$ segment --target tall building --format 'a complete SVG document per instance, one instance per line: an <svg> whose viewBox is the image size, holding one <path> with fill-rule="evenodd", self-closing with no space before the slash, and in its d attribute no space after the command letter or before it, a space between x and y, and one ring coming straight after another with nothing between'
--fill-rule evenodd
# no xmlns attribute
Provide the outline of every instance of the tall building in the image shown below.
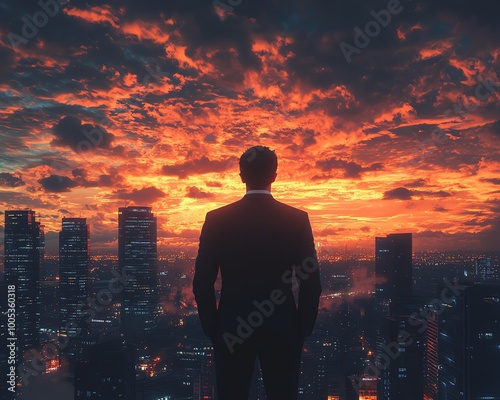
<svg viewBox="0 0 500 400"><path fill-rule="evenodd" d="M402 234L390 234L385 237L376 237L375 272L376 276L375 295L375 322L371 340L375 345L376 361L381 366L381 375L377 385L377 399L382 400L423 400L424 387L427 383L427 371L429 367L426 352L428 339L425 332L417 330L409 316L425 304L423 299L413 296L412 259L412 234L407 232ZM400 335L403 331L407 340L401 340Z"/></svg>
<svg viewBox="0 0 500 400"><path fill-rule="evenodd" d="M156 326L158 303L157 243L157 220L150 207L127 207L119 209L119 224L118 247L119 269L129 276L121 297L121 316L120 329L125 338L132 340L150 331Z"/></svg>
<svg viewBox="0 0 500 400"><path fill-rule="evenodd" d="M412 233L404 233L402 234L390 234L385 237L376 237L376 255L375 271L376 275L376 297L379 299L393 299L406 296L411 295L412 291Z"/></svg>
<svg viewBox="0 0 500 400"><path fill-rule="evenodd" d="M368 319L374 323L370 326L367 326L366 335L370 347L374 348L380 345L381 341L382 322L385 316L394 314L394 308L406 298L412 294L412 233L406 233L402 234L391 234L384 237L375 237L375 290L374 307Z"/></svg>
<svg viewBox="0 0 500 400"><path fill-rule="evenodd" d="M378 400L397 400L401 399L410 400L423 400L424 384L425 335L419 331L421 324L415 325L415 320L410 319L409 315L392 315L384 317L382 338L384 338L382 355L379 359L381 372L381 378L378 385Z"/></svg>
<svg viewBox="0 0 500 400"><path fill-rule="evenodd" d="M87 348L82 359L76 362L75 369L75 400L106 400L110 399L123 400L135 400L135 350L133 346L124 344L119 340L111 340L103 342L91 347Z"/></svg>
<svg viewBox="0 0 500 400"><path fill-rule="evenodd" d="M450 306L440 315L438 348L439 356L439 400L461 400L500 399L500 386L497 381L500 374L500 285L479 285L475 284L467 287L451 301Z"/></svg>
<svg viewBox="0 0 500 400"><path fill-rule="evenodd" d="M189 383L192 387L192 392L190 397L194 400L213 400L217 398L215 394L215 371L213 347L205 341L189 340L182 343L182 346L176 352L176 361L174 371L183 375L183 380Z"/></svg>
<svg viewBox="0 0 500 400"><path fill-rule="evenodd" d="M7 210L5 214L4 261L5 281L16 286L16 325L18 349L17 353L20 357L25 351L36 348L39 342L40 296L40 271L44 255L44 234L43 227L36 219L34 210Z"/></svg>
<svg viewBox="0 0 500 400"><path fill-rule="evenodd" d="M59 233L59 287L60 309L60 335L68 338L69 345L64 349L63 353L71 357L75 356L78 350L78 341L77 336L84 335L88 332L82 305L86 304L88 289L89 251L89 229L85 218L62 218L62 229Z"/></svg>

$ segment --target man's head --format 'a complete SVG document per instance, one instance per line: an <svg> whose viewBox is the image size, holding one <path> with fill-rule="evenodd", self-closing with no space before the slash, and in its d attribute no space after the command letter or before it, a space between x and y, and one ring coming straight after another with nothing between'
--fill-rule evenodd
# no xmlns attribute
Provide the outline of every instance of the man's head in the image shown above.
<svg viewBox="0 0 500 400"><path fill-rule="evenodd" d="M275 181L278 162L275 152L264 146L255 146L246 150L242 155L239 162L240 168L240 176L243 182L247 184L247 189L265 189L269 187L271 183Z"/></svg>

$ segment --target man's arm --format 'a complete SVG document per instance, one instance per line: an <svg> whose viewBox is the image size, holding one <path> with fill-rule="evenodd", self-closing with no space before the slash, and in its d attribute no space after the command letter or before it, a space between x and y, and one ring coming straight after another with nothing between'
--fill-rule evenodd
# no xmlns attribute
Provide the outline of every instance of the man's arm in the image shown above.
<svg viewBox="0 0 500 400"><path fill-rule="evenodd" d="M193 290L198 308L198 311L204 333L210 338L214 338L216 331L216 314L217 310L214 284L217 278L219 266L216 256L214 238L214 227L210 211L206 216L204 224L201 230L198 253L195 264L195 273L193 281Z"/></svg>
<svg viewBox="0 0 500 400"><path fill-rule="evenodd" d="M299 281L298 307L299 327L299 333L304 337L311 336L318 312L319 300L322 289L320 281L320 275L317 255L314 244L314 240L308 214L305 212L303 221L301 225L299 244L298 265L296 265L296 274Z"/></svg>

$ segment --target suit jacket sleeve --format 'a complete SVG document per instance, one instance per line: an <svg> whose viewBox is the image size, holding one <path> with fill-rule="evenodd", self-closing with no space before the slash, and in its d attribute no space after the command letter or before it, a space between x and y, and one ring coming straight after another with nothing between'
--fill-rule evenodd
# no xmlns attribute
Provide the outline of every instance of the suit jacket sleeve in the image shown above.
<svg viewBox="0 0 500 400"><path fill-rule="evenodd" d="M199 316L205 335L212 339L215 335L216 327L216 319L217 309L214 285L217 278L219 266L216 253L214 224L212 215L209 211L206 216L199 240L199 248L197 257L195 263L195 273L193 281L193 290L198 309Z"/></svg>
<svg viewBox="0 0 500 400"><path fill-rule="evenodd" d="M320 295L322 290L320 279L320 274L316 251L314 244L314 240L308 215L306 212L303 218L299 235L299 249L298 262L295 267L300 269L300 273L303 278L301 278L297 272L297 277L300 281L299 283L298 306L299 332L304 338L312 334L318 311Z"/></svg>

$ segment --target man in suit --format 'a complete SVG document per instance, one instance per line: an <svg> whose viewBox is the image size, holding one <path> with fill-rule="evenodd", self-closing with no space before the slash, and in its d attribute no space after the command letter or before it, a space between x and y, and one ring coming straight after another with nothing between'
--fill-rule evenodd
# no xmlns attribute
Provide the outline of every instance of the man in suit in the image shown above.
<svg viewBox="0 0 500 400"><path fill-rule="evenodd" d="M242 182L246 184L246 194L238 201L208 212L201 231L198 254L196 259L193 289L203 330L213 343L218 394L218 400L244 400L248 398L255 358L259 357L268 400L293 400L297 398L300 358L305 337L311 335L317 315L321 288L319 271L311 226L306 212L277 201L271 194L271 185L277 177L277 156L268 147L256 146L247 150L240 158L240 175ZM220 268L221 274L221 295L217 309L214 285ZM292 281L298 283L298 305L294 297Z"/></svg>

